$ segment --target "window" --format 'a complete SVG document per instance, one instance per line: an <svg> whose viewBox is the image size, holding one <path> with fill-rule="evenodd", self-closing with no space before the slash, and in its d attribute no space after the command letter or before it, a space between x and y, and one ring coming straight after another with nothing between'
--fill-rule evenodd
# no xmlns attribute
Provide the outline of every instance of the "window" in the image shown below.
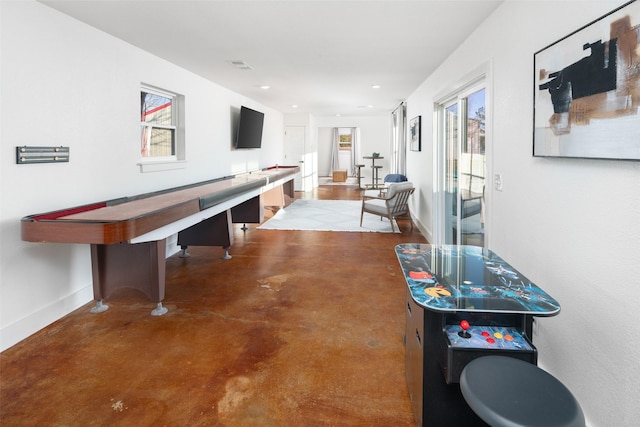
<svg viewBox="0 0 640 427"><path fill-rule="evenodd" d="M163 94L143 88L141 92L141 131L142 135L141 146L141 156L143 159L154 158L156 159L161 158L168 159L175 158L175 148L176 122L174 112L174 100L175 96L171 94Z"/></svg>
<svg viewBox="0 0 640 427"><path fill-rule="evenodd" d="M437 229L433 240L446 244L459 244L485 246L485 177L487 176L486 153L485 81L481 80L454 93L436 106L438 129L438 179L436 184L438 201Z"/></svg>
<svg viewBox="0 0 640 427"><path fill-rule="evenodd" d="M184 146L183 107L184 97L180 95L152 87L142 85L140 95L140 109L141 135L140 146L141 166L144 171L149 171L145 167L145 163L153 163L157 165L161 163L175 164L184 159ZM168 166L160 169L170 169L175 167Z"/></svg>

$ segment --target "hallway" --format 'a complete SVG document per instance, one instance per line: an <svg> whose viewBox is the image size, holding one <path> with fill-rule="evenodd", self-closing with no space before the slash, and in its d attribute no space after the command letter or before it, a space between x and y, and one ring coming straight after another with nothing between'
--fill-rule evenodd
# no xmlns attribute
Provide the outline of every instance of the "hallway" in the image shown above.
<svg viewBox="0 0 640 427"><path fill-rule="evenodd" d="M221 260L222 248L191 247L190 258L171 257L167 260L165 305L169 310L165 316L153 317L149 314L155 305L137 290L119 290L106 300L110 310L97 315L89 313L93 301L0 354L0 425L77 426L100 425L125 426L411 426L413 421L404 371L405 284L393 248L397 243L426 242L415 226L411 232L408 221L399 220L401 234L258 230L253 223L246 232L234 224L235 242L230 251L233 259ZM298 193L298 197L326 199L359 199L362 193L350 186L322 186L311 194Z"/></svg>

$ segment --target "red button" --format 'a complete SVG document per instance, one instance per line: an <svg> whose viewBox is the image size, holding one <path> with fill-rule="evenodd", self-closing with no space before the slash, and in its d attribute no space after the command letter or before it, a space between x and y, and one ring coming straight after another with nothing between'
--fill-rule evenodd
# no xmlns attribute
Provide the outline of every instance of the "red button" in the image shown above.
<svg viewBox="0 0 640 427"><path fill-rule="evenodd" d="M495 342L495 340L493 338L489 337L486 341L491 344L494 344Z"/></svg>
<svg viewBox="0 0 640 427"><path fill-rule="evenodd" d="M491 335L486 331L484 331L480 334L485 337L489 337Z"/></svg>

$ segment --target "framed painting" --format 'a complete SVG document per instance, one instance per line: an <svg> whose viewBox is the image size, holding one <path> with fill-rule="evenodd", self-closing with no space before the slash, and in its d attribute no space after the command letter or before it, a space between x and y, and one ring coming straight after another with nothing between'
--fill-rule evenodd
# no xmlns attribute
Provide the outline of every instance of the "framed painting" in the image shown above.
<svg viewBox="0 0 640 427"><path fill-rule="evenodd" d="M342 150L351 150L352 146L352 135L350 134L343 134L339 135L339 149Z"/></svg>
<svg viewBox="0 0 640 427"><path fill-rule="evenodd" d="M421 151L421 116L418 116L410 120L410 124L409 128L410 134L410 151Z"/></svg>
<svg viewBox="0 0 640 427"><path fill-rule="evenodd" d="M534 54L534 119L533 156L554 157L640 160L640 49L640 3L634 0L612 11Z"/></svg>

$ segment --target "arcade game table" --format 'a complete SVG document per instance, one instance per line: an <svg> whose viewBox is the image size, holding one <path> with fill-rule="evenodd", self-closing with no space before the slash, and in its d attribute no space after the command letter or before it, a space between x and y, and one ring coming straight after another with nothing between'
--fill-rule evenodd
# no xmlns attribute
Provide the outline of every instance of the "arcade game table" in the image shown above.
<svg viewBox="0 0 640 427"><path fill-rule="evenodd" d="M537 365L537 351L532 341L534 316L555 316L561 311L559 303L492 251L477 246L451 245L401 244L394 248L407 283L407 318L405 338L406 352L406 374L416 425L438 425L455 426L486 425L467 405L460 391L460 375L467 364L477 358L488 355L507 356Z"/></svg>

